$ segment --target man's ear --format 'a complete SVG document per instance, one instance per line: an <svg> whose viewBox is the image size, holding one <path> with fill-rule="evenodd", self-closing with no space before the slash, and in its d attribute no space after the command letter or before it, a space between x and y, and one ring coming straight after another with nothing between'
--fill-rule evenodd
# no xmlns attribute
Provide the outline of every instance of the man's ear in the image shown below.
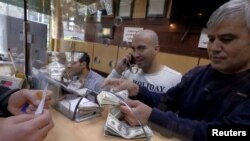
<svg viewBox="0 0 250 141"><path fill-rule="evenodd" d="M85 69L86 67L87 63L83 61L81 64Z"/></svg>
<svg viewBox="0 0 250 141"><path fill-rule="evenodd" d="M158 45L156 46L155 47L155 51L159 52L160 50L160 46Z"/></svg>

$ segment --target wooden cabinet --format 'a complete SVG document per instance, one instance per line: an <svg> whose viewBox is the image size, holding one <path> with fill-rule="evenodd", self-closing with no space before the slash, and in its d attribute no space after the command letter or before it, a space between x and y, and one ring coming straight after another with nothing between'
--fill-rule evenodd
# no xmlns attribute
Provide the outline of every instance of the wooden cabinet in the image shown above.
<svg viewBox="0 0 250 141"><path fill-rule="evenodd" d="M116 64L118 52L118 47L113 45L106 46L102 45L104 44L94 43L94 47L93 60L92 68L98 70L102 72L109 73L110 73L113 68Z"/></svg>

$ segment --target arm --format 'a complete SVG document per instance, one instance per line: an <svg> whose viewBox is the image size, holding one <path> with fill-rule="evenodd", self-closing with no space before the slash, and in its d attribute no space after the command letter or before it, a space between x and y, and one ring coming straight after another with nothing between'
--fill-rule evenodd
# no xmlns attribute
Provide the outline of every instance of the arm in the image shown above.
<svg viewBox="0 0 250 141"><path fill-rule="evenodd" d="M130 98L138 101L139 100L144 103L151 107L151 108L156 107L164 111L169 110L174 111L178 111L179 106L181 97L183 92L185 89L185 88L191 80L192 79L192 75L190 74L185 74L187 75L183 76L181 82L174 87L170 88L165 94L161 93L150 92L147 88L140 86L139 87L139 91L137 95Z"/></svg>
<svg viewBox="0 0 250 141"><path fill-rule="evenodd" d="M130 98L134 100L139 100L144 103L151 107L151 108L153 107L157 107L158 103L159 103L161 98L164 95L162 94L148 91L148 89L144 87L140 86L139 87L139 91L137 96L131 97Z"/></svg>
<svg viewBox="0 0 250 141"><path fill-rule="evenodd" d="M248 100L243 103L237 106L229 115L225 115L221 120L213 121L209 122L205 121L200 121L188 119L181 118L179 117L174 113L170 111L165 112L158 110L160 109L153 108L149 118L149 121L161 126L168 131L170 131L174 133L176 133L187 138L192 138L192 140L197 140L195 141L202 140L206 140L208 137L208 127L210 127L216 125L221 125L235 127L233 126L239 125L243 126L250 125L250 119L245 117L250 117L250 109L248 108L250 105L250 100Z"/></svg>
<svg viewBox="0 0 250 141"><path fill-rule="evenodd" d="M188 119L184 119L177 117L176 112L179 110L180 100L185 89L192 80L195 75L197 71L196 70L192 70L183 77L181 82L176 86L172 88L165 94L160 94L149 92L146 88L140 87L139 94L132 98L137 99L147 104L147 105L141 106L144 104L138 104L138 102L133 102L135 103L133 109L138 115L141 121L145 123L145 121L151 121L157 124L167 130L175 133L179 134L188 138L198 139L202 140L201 138L207 136L207 125L214 125L218 123L207 123L203 121L197 121ZM134 125L138 122L130 118L134 115L124 107L120 109L125 114L128 121ZM139 111L145 111L141 113ZM155 108L158 106L159 109ZM146 107L148 105L151 107ZM153 109L149 108L154 107Z"/></svg>
<svg viewBox="0 0 250 141"><path fill-rule="evenodd" d="M122 74L126 69L127 67L127 61L128 63L130 59L131 61L132 55L130 52L129 54L128 54L123 58L119 61L115 68L116 69L113 69L106 79L108 79L121 78Z"/></svg>
<svg viewBox="0 0 250 141"><path fill-rule="evenodd" d="M12 114L8 111L7 106L8 108L8 102L9 98L11 95L12 94L20 89L14 89L12 90L6 87L0 86L0 93L1 91L0 98L0 109L1 107L0 112L0 117L2 117L11 116Z"/></svg>
<svg viewBox="0 0 250 141"><path fill-rule="evenodd" d="M117 78L121 78L122 74L119 74L114 68L109 75L108 75L106 79L112 79Z"/></svg>

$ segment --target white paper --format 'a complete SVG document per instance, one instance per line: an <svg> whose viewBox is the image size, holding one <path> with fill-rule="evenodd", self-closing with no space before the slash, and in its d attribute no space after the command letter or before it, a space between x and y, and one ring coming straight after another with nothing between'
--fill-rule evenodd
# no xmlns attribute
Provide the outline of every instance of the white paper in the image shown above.
<svg viewBox="0 0 250 141"><path fill-rule="evenodd" d="M38 115L42 113L44 106L47 93L48 87L48 83L47 83L43 91L42 98L41 102L39 104L37 109L35 113L35 115Z"/></svg>
<svg viewBox="0 0 250 141"><path fill-rule="evenodd" d="M209 40L207 33L207 29L205 28L203 28L201 32L200 39L199 38L198 48L207 48L207 47Z"/></svg>

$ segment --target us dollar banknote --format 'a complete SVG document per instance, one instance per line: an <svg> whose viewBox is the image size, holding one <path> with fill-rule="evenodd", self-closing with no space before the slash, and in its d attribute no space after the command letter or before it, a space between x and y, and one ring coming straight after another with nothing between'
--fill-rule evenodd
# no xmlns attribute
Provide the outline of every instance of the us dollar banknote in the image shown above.
<svg viewBox="0 0 250 141"><path fill-rule="evenodd" d="M126 100L128 97L128 91L126 90L121 91L116 93L114 93L107 91L102 91L98 94L97 99L100 106L107 105L120 105L119 102L122 101Z"/></svg>
<svg viewBox="0 0 250 141"><path fill-rule="evenodd" d="M129 125L125 122L119 120L114 116L110 113L108 116L105 127L104 129L106 134L117 136L120 136L127 139L138 138L144 138L149 137L150 139L153 135L152 131L149 127L145 125L146 126L136 126L134 127ZM144 128L144 132L143 130L142 128Z"/></svg>

